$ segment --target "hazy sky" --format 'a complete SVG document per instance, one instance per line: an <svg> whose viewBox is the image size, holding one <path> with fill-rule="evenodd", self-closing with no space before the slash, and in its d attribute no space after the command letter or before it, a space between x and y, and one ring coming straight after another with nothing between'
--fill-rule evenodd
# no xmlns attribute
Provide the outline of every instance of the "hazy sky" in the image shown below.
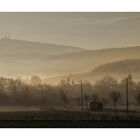
<svg viewBox="0 0 140 140"><path fill-rule="evenodd" d="M90 49L98 49L112 47L123 47L136 45L140 45L140 13L0 13L0 35L1 37L6 35L10 32L12 38L20 39L25 40L30 40L49 43L62 44L70 45Z"/></svg>

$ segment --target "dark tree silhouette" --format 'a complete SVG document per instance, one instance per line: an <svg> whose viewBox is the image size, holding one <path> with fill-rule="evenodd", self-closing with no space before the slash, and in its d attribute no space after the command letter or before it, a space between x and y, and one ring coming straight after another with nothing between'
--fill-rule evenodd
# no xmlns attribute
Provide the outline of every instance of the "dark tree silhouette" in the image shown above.
<svg viewBox="0 0 140 140"><path fill-rule="evenodd" d="M108 103L108 99L103 97L102 99L101 97L101 103L102 101L103 105L106 105Z"/></svg>
<svg viewBox="0 0 140 140"><path fill-rule="evenodd" d="M42 83L42 82L39 76L32 76L30 81L31 83L31 85L36 86L43 84Z"/></svg>
<svg viewBox="0 0 140 140"><path fill-rule="evenodd" d="M121 97L120 93L118 92L113 91L110 95L111 98L114 103L115 114L117 110L116 111L117 105L117 103Z"/></svg>
<svg viewBox="0 0 140 140"><path fill-rule="evenodd" d="M68 99L66 95L63 90L60 90L60 94L59 92L60 96L60 98L63 104L64 108L65 108L68 101Z"/></svg>
<svg viewBox="0 0 140 140"><path fill-rule="evenodd" d="M78 97L76 98L75 99L78 109L80 106L80 97Z"/></svg>
<svg viewBox="0 0 140 140"><path fill-rule="evenodd" d="M89 96L86 94L84 94L84 98L86 109L88 108Z"/></svg>
<svg viewBox="0 0 140 140"><path fill-rule="evenodd" d="M24 99L25 105L29 105L30 104L29 99L29 88L26 84L24 91Z"/></svg>
<svg viewBox="0 0 140 140"><path fill-rule="evenodd" d="M98 94L93 94L92 97L92 101L95 102L99 102L99 98Z"/></svg>
<svg viewBox="0 0 140 140"><path fill-rule="evenodd" d="M140 91L136 96L135 98L138 104L140 105Z"/></svg>

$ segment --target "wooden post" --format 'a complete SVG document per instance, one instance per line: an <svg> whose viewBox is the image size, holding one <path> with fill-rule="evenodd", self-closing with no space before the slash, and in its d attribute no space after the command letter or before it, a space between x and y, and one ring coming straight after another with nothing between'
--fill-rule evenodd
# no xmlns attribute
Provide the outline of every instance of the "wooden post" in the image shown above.
<svg viewBox="0 0 140 140"><path fill-rule="evenodd" d="M42 95L42 108L44 105L44 88L42 84L42 93L41 91Z"/></svg>
<svg viewBox="0 0 140 140"><path fill-rule="evenodd" d="M82 79L81 82L81 109L83 112L83 90Z"/></svg>
<svg viewBox="0 0 140 140"><path fill-rule="evenodd" d="M126 106L127 118L128 120L129 107L128 97L129 91L129 79L127 77L126 82Z"/></svg>

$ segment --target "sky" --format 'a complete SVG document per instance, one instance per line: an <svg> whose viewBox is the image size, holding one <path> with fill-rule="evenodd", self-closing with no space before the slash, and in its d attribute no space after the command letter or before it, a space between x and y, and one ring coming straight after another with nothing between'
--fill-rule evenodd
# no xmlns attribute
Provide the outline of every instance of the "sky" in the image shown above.
<svg viewBox="0 0 140 140"><path fill-rule="evenodd" d="M91 13L85 12L87 13L73 13L75 12L69 13L31 13L4 13L0 12L0 37L7 36L10 32L11 38L24 40L28 40L40 42L59 44L69 45L93 50L100 49L110 48L123 47L132 46L136 46L140 45L140 13L94 13L96 12Z"/></svg>

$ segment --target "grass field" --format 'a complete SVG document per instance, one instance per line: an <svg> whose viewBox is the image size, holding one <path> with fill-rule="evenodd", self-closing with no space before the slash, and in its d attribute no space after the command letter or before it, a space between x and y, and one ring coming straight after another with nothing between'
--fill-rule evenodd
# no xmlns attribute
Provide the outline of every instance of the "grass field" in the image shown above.
<svg viewBox="0 0 140 140"><path fill-rule="evenodd" d="M113 109L114 108L106 108L105 107L104 112L93 112L68 109L64 109L46 110L41 110L41 108L37 107L31 107L26 110L27 107L20 107L23 109L19 110L21 108L19 107L12 109L13 107L9 107L10 111L6 110L3 109L8 107L1 107L0 116L0 127L5 128L9 127L20 128L33 128L37 127L42 128L70 128L79 128L84 127L82 128L95 127L110 127L108 128L117 127L140 127L140 112L138 111L129 111L129 115L127 119L126 111L124 109L120 109L115 113Z"/></svg>
<svg viewBox="0 0 140 140"><path fill-rule="evenodd" d="M0 120L125 120L129 119L130 120L140 120L140 112L138 111L133 110L129 110L129 113L127 118L126 111L124 108L119 108L115 113L113 108L104 108L104 111L102 112L93 112L86 110L83 111L75 109L69 108L70 109L64 108L66 109L61 108L57 109L43 109L43 110L39 107L0 107Z"/></svg>

